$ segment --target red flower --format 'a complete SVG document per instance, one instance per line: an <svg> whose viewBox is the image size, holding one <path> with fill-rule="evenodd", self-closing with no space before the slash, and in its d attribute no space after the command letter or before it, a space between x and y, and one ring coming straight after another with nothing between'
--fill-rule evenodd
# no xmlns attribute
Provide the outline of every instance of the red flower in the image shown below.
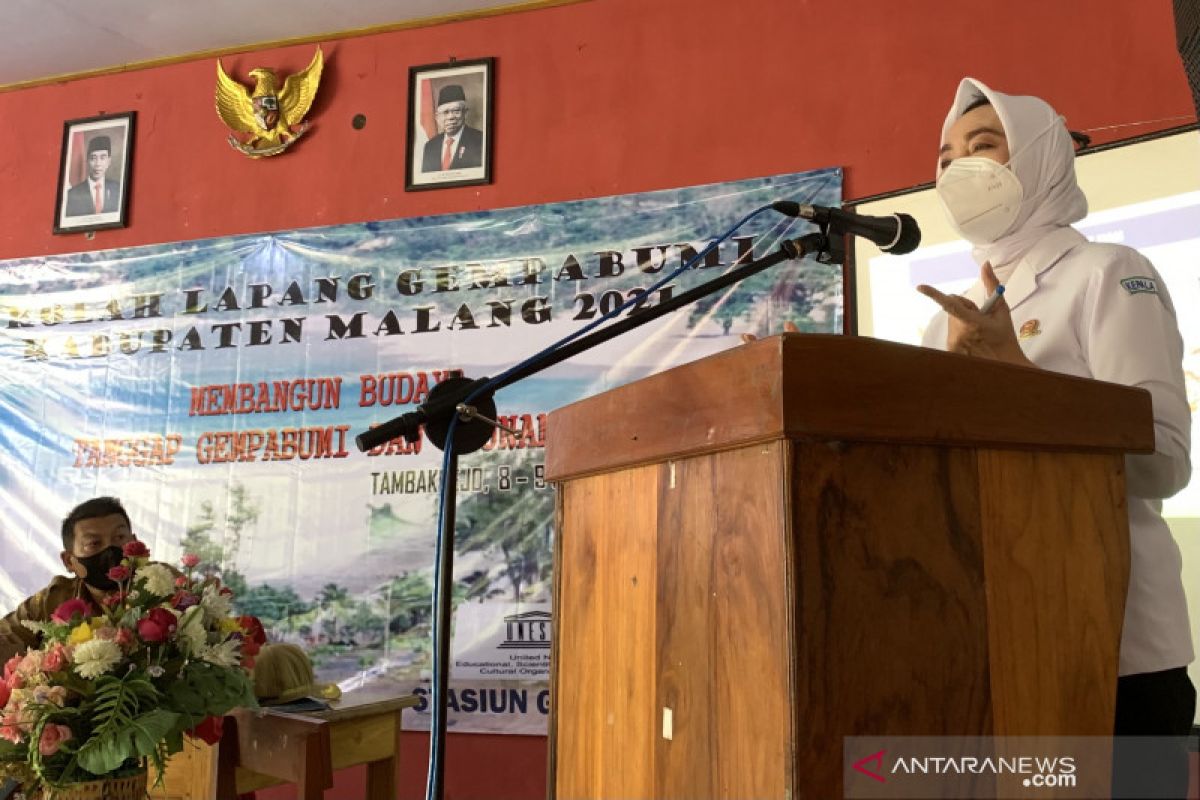
<svg viewBox="0 0 1200 800"><path fill-rule="evenodd" d="M126 594L122 592L115 592L102 598L101 603L105 606L111 608L121 604L126 599Z"/></svg>
<svg viewBox="0 0 1200 800"><path fill-rule="evenodd" d="M0 710L7 704L11 694L11 690L6 682L0 682Z"/></svg>
<svg viewBox="0 0 1200 800"><path fill-rule="evenodd" d="M127 628L122 627L118 629L114 642L119 646L127 649L135 640L132 632Z"/></svg>
<svg viewBox="0 0 1200 800"><path fill-rule="evenodd" d="M186 732L190 736L200 739L210 745L214 745L218 743L222 737L223 727L223 717L209 716L198 725Z"/></svg>
<svg viewBox="0 0 1200 800"><path fill-rule="evenodd" d="M198 596L192 593L180 590L170 600L171 605L177 610L182 612L198 604L200 600Z"/></svg>
<svg viewBox="0 0 1200 800"><path fill-rule="evenodd" d="M125 544L123 548L123 555L126 557L147 557L151 554L145 544L140 541L135 540Z"/></svg>
<svg viewBox="0 0 1200 800"><path fill-rule="evenodd" d="M239 625L243 630L245 639L252 642L257 645L261 645L266 643L267 637L263 626L259 619L251 615L244 615L238 618Z"/></svg>
<svg viewBox="0 0 1200 800"><path fill-rule="evenodd" d="M122 582L128 580L131 574L131 572L129 568L123 565L118 565L109 569L106 576L113 581Z"/></svg>
<svg viewBox="0 0 1200 800"><path fill-rule="evenodd" d="M182 565L186 568L193 569L202 561L198 555L189 553L182 556L181 561Z"/></svg>
<svg viewBox="0 0 1200 800"><path fill-rule="evenodd" d="M176 578L174 585L178 588L183 588L187 586L189 582L187 578L182 576Z"/></svg>
<svg viewBox="0 0 1200 800"><path fill-rule="evenodd" d="M150 610L148 614L137 622L137 628L138 634L143 641L153 643L165 641L173 634L177 626L177 620L174 614L163 608L159 607Z"/></svg>
<svg viewBox="0 0 1200 800"><path fill-rule="evenodd" d="M87 617L91 609L86 601L79 598L74 598L64 602L57 607L52 614L52 620L61 623L70 623L76 616L83 617Z"/></svg>

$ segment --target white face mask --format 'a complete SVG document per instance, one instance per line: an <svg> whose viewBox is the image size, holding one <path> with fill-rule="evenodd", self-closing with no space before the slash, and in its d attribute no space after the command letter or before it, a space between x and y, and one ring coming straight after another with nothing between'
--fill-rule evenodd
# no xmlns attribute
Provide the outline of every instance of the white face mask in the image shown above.
<svg viewBox="0 0 1200 800"><path fill-rule="evenodd" d="M951 162L937 180L936 189L943 208L951 224L963 238L976 245L993 243L1007 233L1017 218L1024 194L1022 184L1008 166L985 157L962 157Z"/></svg>
<svg viewBox="0 0 1200 800"><path fill-rule="evenodd" d="M950 223L963 238L976 245L991 244L1007 234L1018 217L1025 195L1023 185L1009 167L1018 153L1013 153L1005 165L985 157L962 157L951 162L937 179L936 187L939 199ZM1021 153L1061 122L1062 117L1056 117L1021 148Z"/></svg>

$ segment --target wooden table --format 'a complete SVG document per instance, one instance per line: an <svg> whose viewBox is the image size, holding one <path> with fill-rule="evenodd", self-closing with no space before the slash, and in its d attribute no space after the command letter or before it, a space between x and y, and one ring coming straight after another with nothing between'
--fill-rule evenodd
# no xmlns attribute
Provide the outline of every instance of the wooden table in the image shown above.
<svg viewBox="0 0 1200 800"><path fill-rule="evenodd" d="M397 796L396 783L402 710L419 704L416 695L399 695L394 688L382 687L348 692L327 711L292 714L265 708L252 710L238 709L226 717L223 738L218 748L189 748L172 759L165 776L165 785L150 795L158 800L234 800L238 794L284 783L296 783L298 800L319 800L333 783L333 771L360 764L367 764L366 800L393 800Z"/></svg>

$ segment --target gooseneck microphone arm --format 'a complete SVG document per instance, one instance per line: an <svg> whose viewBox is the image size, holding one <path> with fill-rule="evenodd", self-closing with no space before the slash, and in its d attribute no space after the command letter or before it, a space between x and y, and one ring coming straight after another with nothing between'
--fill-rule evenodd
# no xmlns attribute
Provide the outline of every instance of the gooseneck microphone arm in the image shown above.
<svg viewBox="0 0 1200 800"><path fill-rule="evenodd" d="M401 436L414 442L421 426L450 416L458 406L476 398L481 390L491 393L524 379L667 314L786 260L798 259L822 251L828 246L826 236L817 232L796 239L783 241L775 252L763 258L745 263L741 266L655 306L646 309L548 352L542 358L520 365L492 380L485 377L453 383L453 390L438 394L431 392L427 400L415 411L404 414L358 435L355 440L360 451L366 451Z"/></svg>

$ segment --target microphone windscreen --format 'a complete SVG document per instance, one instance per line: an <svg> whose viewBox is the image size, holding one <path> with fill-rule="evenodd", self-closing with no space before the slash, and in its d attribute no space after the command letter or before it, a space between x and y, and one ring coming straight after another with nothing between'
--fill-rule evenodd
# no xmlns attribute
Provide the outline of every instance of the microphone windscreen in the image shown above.
<svg viewBox="0 0 1200 800"><path fill-rule="evenodd" d="M775 201L770 205L774 210L787 216L794 217L800 216L800 210L801 206L798 202L792 201Z"/></svg>
<svg viewBox="0 0 1200 800"><path fill-rule="evenodd" d="M913 252L919 245L921 241L921 232L919 226L914 218L907 214L899 213L895 215L899 221L900 227L899 237L895 244L885 252L895 255L901 255Z"/></svg>

